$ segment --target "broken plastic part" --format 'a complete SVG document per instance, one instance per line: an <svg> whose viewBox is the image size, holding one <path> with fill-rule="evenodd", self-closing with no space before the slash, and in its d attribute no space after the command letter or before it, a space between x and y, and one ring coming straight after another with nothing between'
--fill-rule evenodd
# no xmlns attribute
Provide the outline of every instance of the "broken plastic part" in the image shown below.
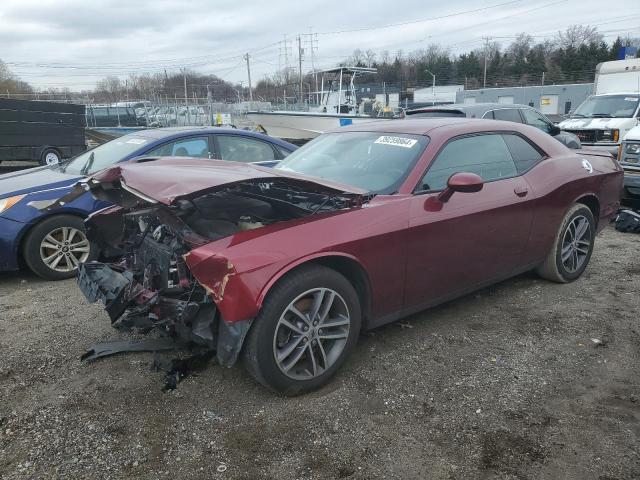
<svg viewBox="0 0 640 480"><path fill-rule="evenodd" d="M225 366L229 367L234 365L237 360L246 335L251 325L253 320L248 320L231 323L220 321L218 329L217 358L218 362L221 366Z"/></svg>
<svg viewBox="0 0 640 480"><path fill-rule="evenodd" d="M134 340L122 341L114 341L98 343L92 346L80 357L81 361L91 362L95 360L120 353L129 352L153 352L165 350L175 350L185 348L186 344L177 342L171 338L166 337L164 338L149 339L138 341Z"/></svg>

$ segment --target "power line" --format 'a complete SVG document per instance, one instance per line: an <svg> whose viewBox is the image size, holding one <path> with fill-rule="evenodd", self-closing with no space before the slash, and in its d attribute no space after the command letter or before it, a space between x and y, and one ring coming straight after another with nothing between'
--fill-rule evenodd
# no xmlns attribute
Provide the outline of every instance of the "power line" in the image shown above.
<svg viewBox="0 0 640 480"><path fill-rule="evenodd" d="M404 26L412 24L422 23L469 14L509 5L522 2L524 0L513 0L510 1L479 8L467 10L463 11L425 19L413 20L379 26L359 28L325 32L319 32L318 35L327 35L349 33L382 29Z"/></svg>

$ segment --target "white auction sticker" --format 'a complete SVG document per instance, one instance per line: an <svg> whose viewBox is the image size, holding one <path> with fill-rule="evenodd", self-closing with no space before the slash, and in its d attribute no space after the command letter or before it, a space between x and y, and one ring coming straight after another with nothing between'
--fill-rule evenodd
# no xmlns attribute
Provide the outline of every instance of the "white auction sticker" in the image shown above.
<svg viewBox="0 0 640 480"><path fill-rule="evenodd" d="M624 100L628 102L633 102L638 101L638 98L636 97L625 97Z"/></svg>
<svg viewBox="0 0 640 480"><path fill-rule="evenodd" d="M406 148L412 148L417 142L417 140L409 138L393 136L381 136L373 143L377 144L392 145L401 147Z"/></svg>
<svg viewBox="0 0 640 480"><path fill-rule="evenodd" d="M129 139L126 143L131 144L135 144L140 145L146 143L146 140L141 138L131 138L133 139Z"/></svg>

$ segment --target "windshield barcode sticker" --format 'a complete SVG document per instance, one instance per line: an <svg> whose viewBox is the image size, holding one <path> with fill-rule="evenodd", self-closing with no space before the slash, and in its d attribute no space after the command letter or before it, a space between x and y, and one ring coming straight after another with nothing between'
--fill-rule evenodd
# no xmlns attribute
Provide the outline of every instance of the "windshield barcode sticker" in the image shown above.
<svg viewBox="0 0 640 480"><path fill-rule="evenodd" d="M417 142L417 140L403 137L389 136L381 136L373 143L380 144L397 146L405 148L412 148Z"/></svg>
<svg viewBox="0 0 640 480"><path fill-rule="evenodd" d="M136 144L138 145L146 143L146 141L145 139L137 138L131 138L133 139L129 139L126 143L131 144Z"/></svg>

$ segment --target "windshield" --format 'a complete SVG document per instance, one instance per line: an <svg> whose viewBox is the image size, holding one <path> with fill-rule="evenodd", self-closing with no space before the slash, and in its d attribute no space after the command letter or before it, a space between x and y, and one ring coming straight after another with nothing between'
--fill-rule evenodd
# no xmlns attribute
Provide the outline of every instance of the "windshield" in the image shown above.
<svg viewBox="0 0 640 480"><path fill-rule="evenodd" d="M638 105L640 97L636 95L608 95L604 96L594 96L587 99L578 107L572 116L577 117L600 118L614 118L621 117L628 118L633 117Z"/></svg>
<svg viewBox="0 0 640 480"><path fill-rule="evenodd" d="M141 149L149 140L139 137L127 135L113 140L101 145L78 156L63 165L62 170L66 173L81 175L89 175L101 170L118 162L127 156Z"/></svg>
<svg viewBox="0 0 640 480"><path fill-rule="evenodd" d="M332 181L359 187L373 193L382 193L389 194L395 192L409 173L428 143L428 138L424 136L396 133L364 132L341 132L322 135L292 153L275 168L310 175Z"/></svg>

